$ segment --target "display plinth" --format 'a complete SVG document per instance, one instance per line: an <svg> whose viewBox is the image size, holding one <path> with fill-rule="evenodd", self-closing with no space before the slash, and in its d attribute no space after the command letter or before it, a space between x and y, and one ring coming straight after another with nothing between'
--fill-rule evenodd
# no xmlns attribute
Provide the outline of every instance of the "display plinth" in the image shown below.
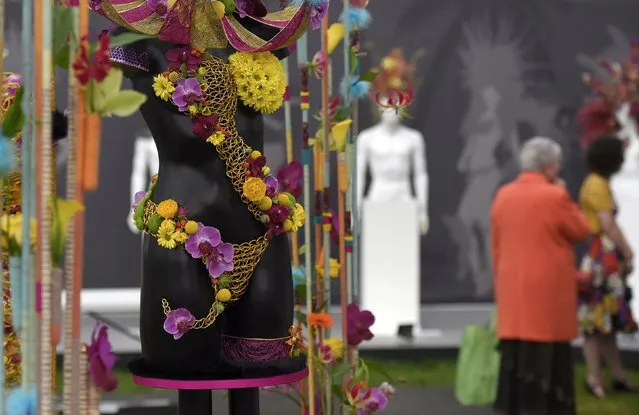
<svg viewBox="0 0 639 415"><path fill-rule="evenodd" d="M411 201L398 201L382 202L364 201L362 209L361 262L361 286L362 308L373 312L376 318L375 323L371 329L375 335L396 336L401 325L412 325L416 333L420 328L420 237L417 202Z"/></svg>
<svg viewBox="0 0 639 415"><path fill-rule="evenodd" d="M275 362L257 362L241 369L239 367L210 375L215 378L205 378L205 374L196 374L194 378L190 379L172 374L161 375L152 372L142 359L134 360L129 366L135 384L146 387L178 390L178 415L214 415L212 405L211 390L229 389L229 415L259 415L259 388L293 383L305 379L308 375L308 370L305 366L305 357L301 356L287 361Z"/></svg>

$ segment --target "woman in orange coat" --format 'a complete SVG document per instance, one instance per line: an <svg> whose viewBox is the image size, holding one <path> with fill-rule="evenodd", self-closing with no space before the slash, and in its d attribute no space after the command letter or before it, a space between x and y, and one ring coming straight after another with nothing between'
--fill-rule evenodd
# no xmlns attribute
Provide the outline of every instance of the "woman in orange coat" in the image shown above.
<svg viewBox="0 0 639 415"><path fill-rule="evenodd" d="M575 411L571 341L578 335L578 325L575 312L577 306L577 287L574 245L586 239L589 233L588 223L566 190L564 181L558 177L561 165L561 148L557 143L547 138L536 137L530 140L523 147L520 157L522 172L517 179L501 188L494 199L491 215L492 251L495 280L495 296L497 311L497 328L502 359L496 410L505 415L533 414L540 415L574 415Z"/></svg>

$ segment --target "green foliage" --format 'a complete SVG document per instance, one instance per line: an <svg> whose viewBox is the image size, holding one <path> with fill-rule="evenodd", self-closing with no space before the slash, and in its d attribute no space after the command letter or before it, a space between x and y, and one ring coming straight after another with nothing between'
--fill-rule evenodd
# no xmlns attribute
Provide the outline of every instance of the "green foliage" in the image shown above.
<svg viewBox="0 0 639 415"><path fill-rule="evenodd" d="M121 117L126 117L131 115L136 112L139 108L147 99L146 95L136 91L128 90L122 91L121 86L123 79L123 74L121 70L116 68L112 68L104 80L99 83L92 80L87 86L86 103L90 112L96 113L102 116L108 117L113 115Z"/></svg>
<svg viewBox="0 0 639 415"><path fill-rule="evenodd" d="M5 137L15 137L22 131L24 120L24 115L22 109L22 104L24 92L23 88L18 88L15 95L13 105L11 105L7 112L4 120L2 124L2 132Z"/></svg>
<svg viewBox="0 0 639 415"><path fill-rule="evenodd" d="M128 45L139 41L153 38L153 36L137 33L130 32L126 32L112 37L110 41L110 47L115 47Z"/></svg>
<svg viewBox="0 0 639 415"><path fill-rule="evenodd" d="M70 52L70 39L77 37L75 36L73 24L73 12L72 8L64 6L60 4L55 4L53 12L53 39L52 43L53 61L54 65L66 70L69 68Z"/></svg>

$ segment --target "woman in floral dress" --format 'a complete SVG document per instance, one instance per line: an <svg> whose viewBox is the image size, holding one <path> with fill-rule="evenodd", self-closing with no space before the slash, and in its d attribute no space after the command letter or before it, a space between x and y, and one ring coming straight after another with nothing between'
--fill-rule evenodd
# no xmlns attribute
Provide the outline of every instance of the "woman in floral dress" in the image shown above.
<svg viewBox="0 0 639 415"><path fill-rule="evenodd" d="M631 272L633 264L633 252L615 219L616 209L610 185L610 178L620 170L624 159L624 144L622 140L612 136L601 138L593 142L586 150L586 161L589 172L580 189L580 204L591 228L591 236L589 240L588 249L582 260L581 267L579 304L578 315L584 335L584 345L583 350L588 372L588 377L585 385L588 391L599 398L606 397L602 379L601 358L612 372L612 390L631 392L637 390L629 382L622 363L617 343L617 333L633 333L638 330L630 308L631 292L626 283L626 276Z"/></svg>

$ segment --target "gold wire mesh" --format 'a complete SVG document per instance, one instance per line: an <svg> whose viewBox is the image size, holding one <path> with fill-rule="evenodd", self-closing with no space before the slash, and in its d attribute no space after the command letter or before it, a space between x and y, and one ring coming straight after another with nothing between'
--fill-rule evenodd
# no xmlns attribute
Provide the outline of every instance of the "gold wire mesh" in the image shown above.
<svg viewBox="0 0 639 415"><path fill-rule="evenodd" d="M234 188L253 215L260 221L263 214L256 205L247 199L243 193L243 186L246 180L246 169L244 165L250 149L239 135L236 128L235 118L237 105L237 87L229 66L216 56L202 62L201 67L205 69L204 83L206 87L205 96L203 107L211 109L213 113L218 115L218 125L225 131L225 138L219 145L215 146L219 156L226 163L226 174L230 178Z"/></svg>

